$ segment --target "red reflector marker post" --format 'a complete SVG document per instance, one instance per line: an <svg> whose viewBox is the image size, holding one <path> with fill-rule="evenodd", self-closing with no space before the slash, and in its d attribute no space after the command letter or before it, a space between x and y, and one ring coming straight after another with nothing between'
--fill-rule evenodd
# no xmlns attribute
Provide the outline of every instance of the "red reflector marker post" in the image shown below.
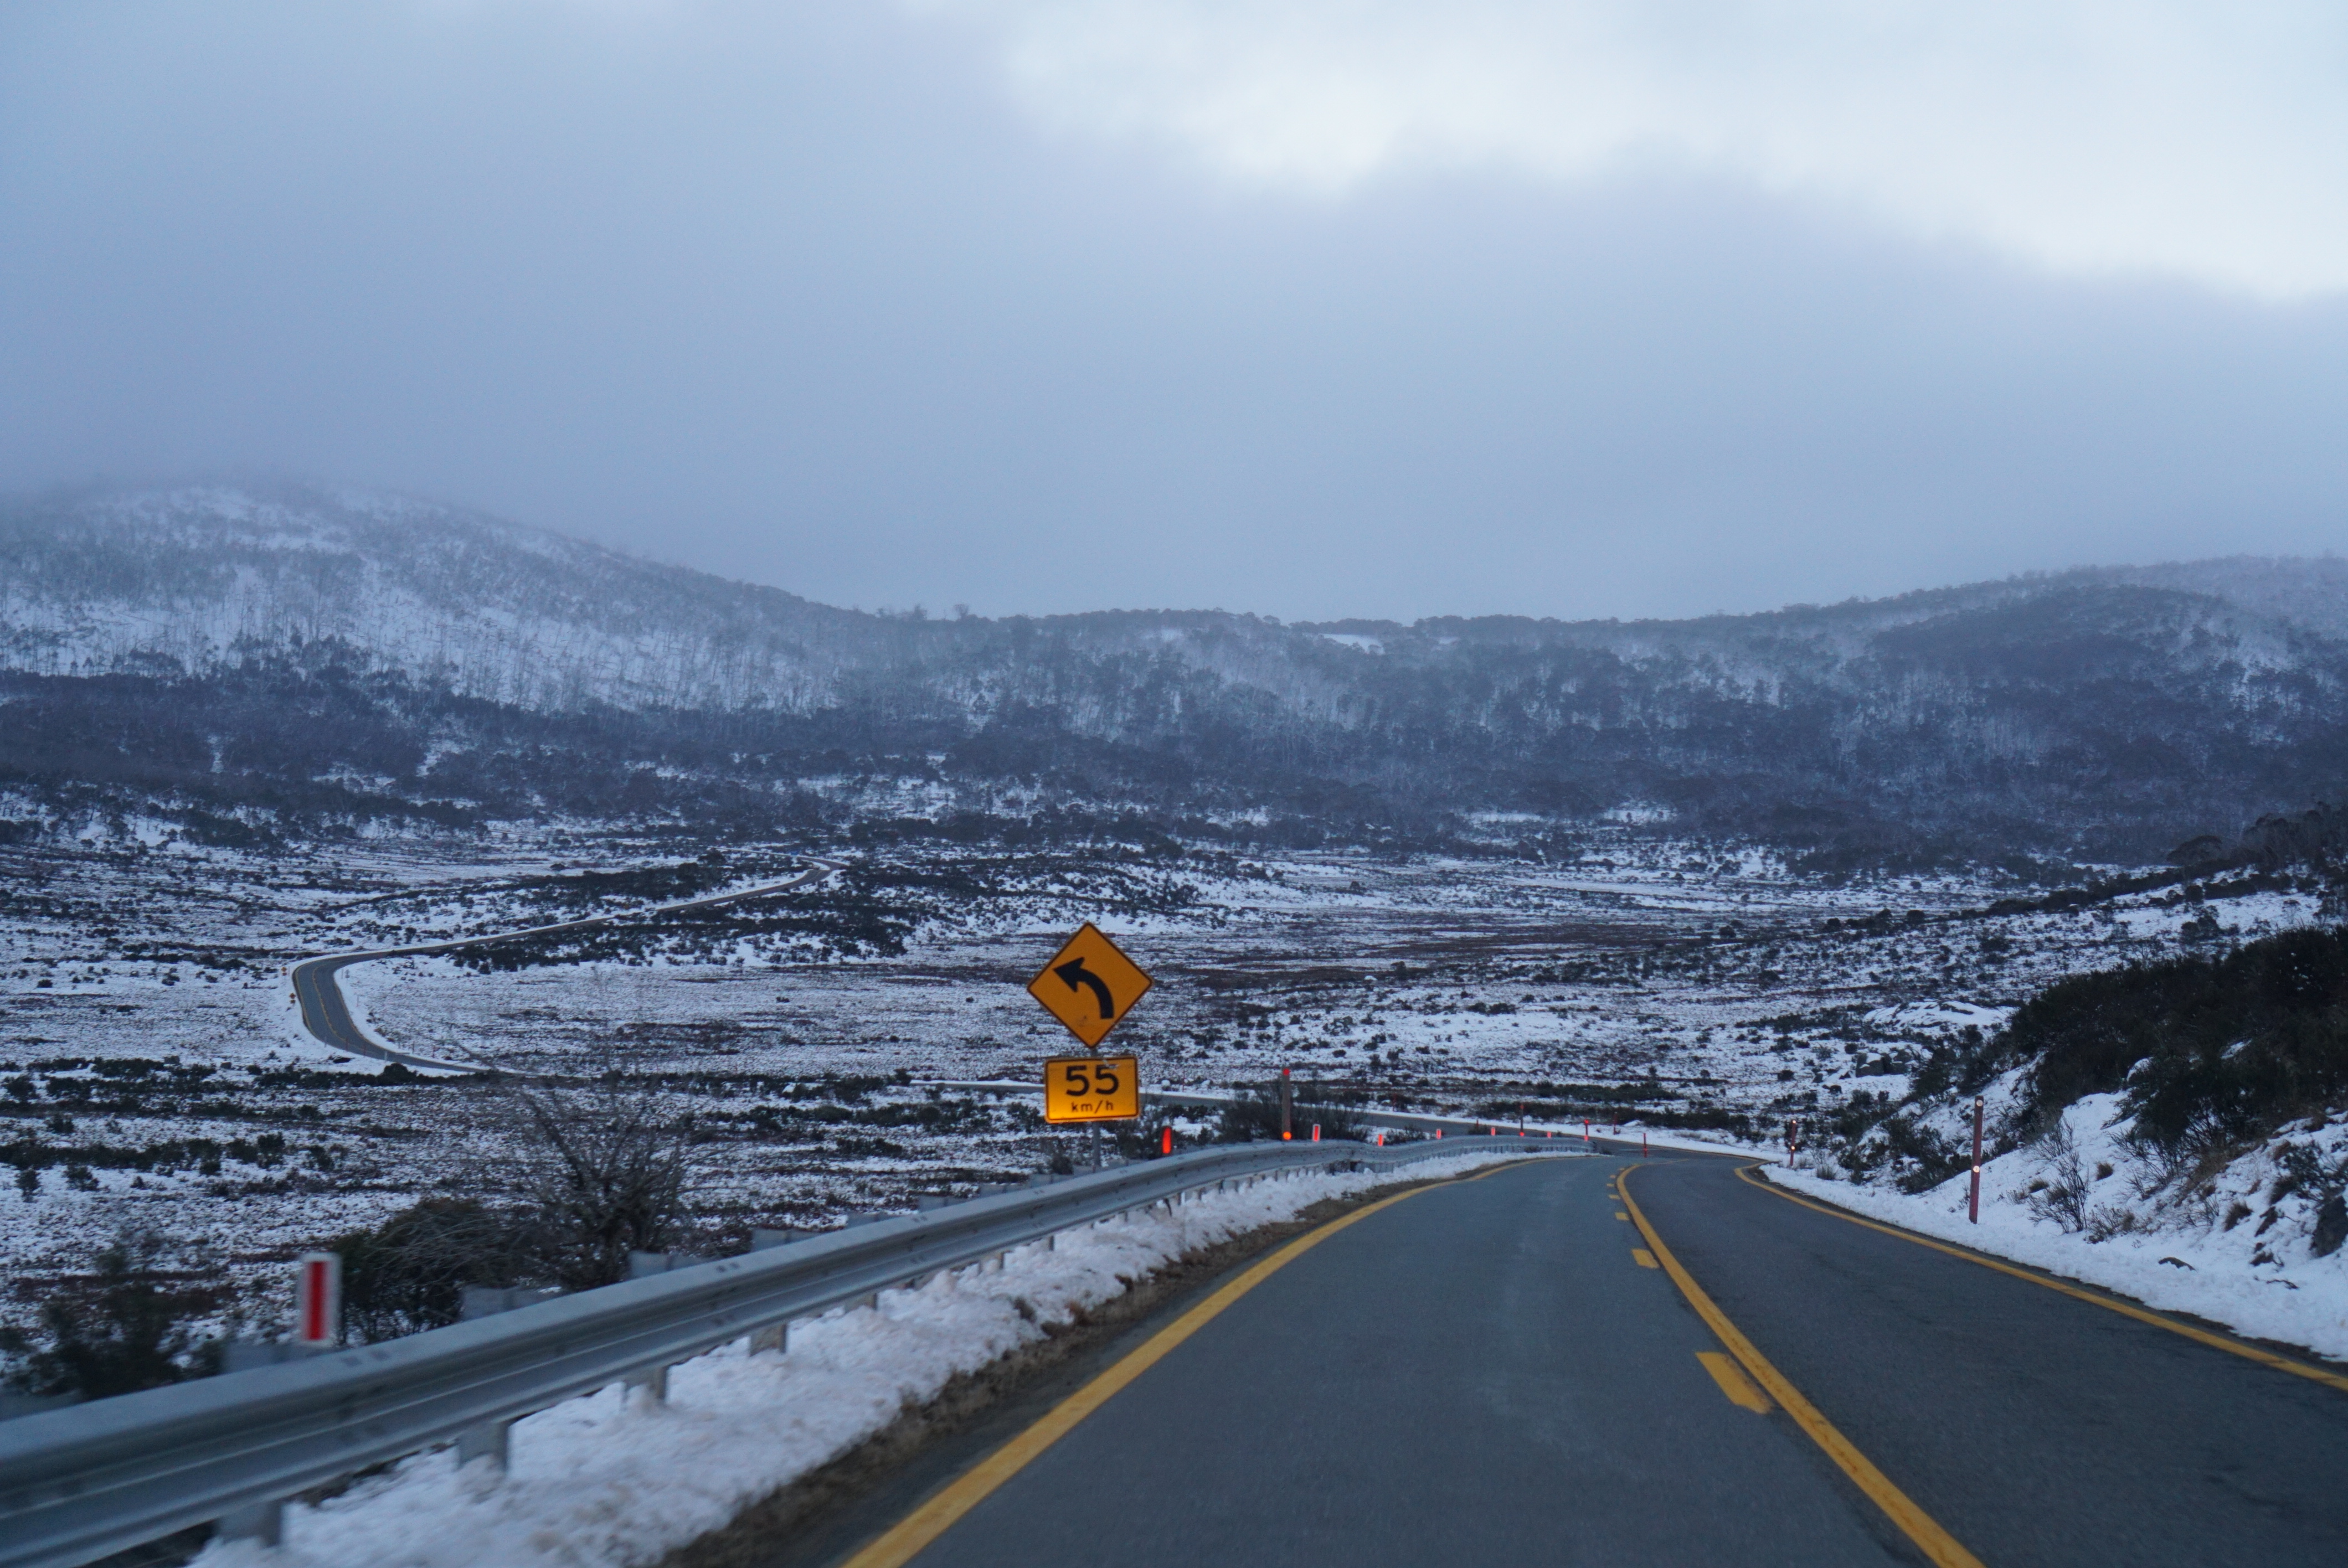
<svg viewBox="0 0 2348 1568"><path fill-rule="evenodd" d="M1174 1135L1173 1129L1169 1125L1162 1128L1161 1138L1161 1153L1169 1155L1173 1152Z"/></svg>
<svg viewBox="0 0 2348 1568"><path fill-rule="evenodd" d="M302 1255L296 1262L296 1296L294 1342L305 1350L332 1348L340 1340L342 1259L335 1253L313 1252Z"/></svg>
<svg viewBox="0 0 2348 1568"><path fill-rule="evenodd" d="M1976 1097L1973 1109L1972 1145L1969 1200L1969 1218L1971 1223L1978 1225L1982 1163L1984 1104L1983 1098Z"/></svg>
<svg viewBox="0 0 2348 1568"><path fill-rule="evenodd" d="M1311 1125L1311 1142L1317 1143L1321 1140L1321 1124L1315 1123Z"/></svg>

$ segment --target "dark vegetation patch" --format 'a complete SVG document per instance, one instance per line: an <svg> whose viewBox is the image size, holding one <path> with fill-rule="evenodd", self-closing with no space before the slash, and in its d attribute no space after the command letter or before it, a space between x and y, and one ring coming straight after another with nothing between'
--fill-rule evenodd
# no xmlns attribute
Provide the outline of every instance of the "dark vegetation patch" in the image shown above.
<svg viewBox="0 0 2348 1568"><path fill-rule="evenodd" d="M748 948L777 961L901 955L917 929L975 926L1048 902L1117 917L1200 912L1200 894L1191 877L1204 874L1243 874L1229 855L1186 852L1179 846L1109 844L1058 852L974 853L945 861L880 856L857 859L822 881L773 900L749 900L671 913L625 916L582 928L483 942L457 951L454 960L480 973L584 962L644 963L656 956L716 960Z"/></svg>
<svg viewBox="0 0 2348 1568"><path fill-rule="evenodd" d="M1914 1084L1918 1097L1975 1093L2009 1067L2026 1063L2024 1121L2038 1124L2085 1095L2125 1091L2138 1137L2171 1151L2189 1143L2215 1144L2260 1137L2294 1118L2336 1109L2348 1095L2348 931L2324 928L2291 931L2252 941L2221 956L2186 957L2061 979L2022 1005L2004 1030L1988 1040L1971 1028L1934 1051Z"/></svg>
<svg viewBox="0 0 2348 1568"><path fill-rule="evenodd" d="M2171 1148L2189 1135L2230 1139L2260 1135L2287 1120L2337 1104L2348 1089L2348 931L2311 929L2270 936L2216 958L2186 958L2064 980L2022 1006L1996 1046L2001 1057L2037 1060L2027 1091L2034 1110L2058 1109L2086 1094L2127 1089L2138 1133Z"/></svg>
<svg viewBox="0 0 2348 1568"><path fill-rule="evenodd" d="M202 1272L187 1269L170 1243L152 1231L127 1229L99 1253L88 1276L62 1282L43 1305L36 1332L0 1327L0 1352L19 1358L13 1380L23 1389L42 1396L95 1399L166 1384L217 1369L217 1357L191 1332L191 1320L218 1306L221 1291Z"/></svg>

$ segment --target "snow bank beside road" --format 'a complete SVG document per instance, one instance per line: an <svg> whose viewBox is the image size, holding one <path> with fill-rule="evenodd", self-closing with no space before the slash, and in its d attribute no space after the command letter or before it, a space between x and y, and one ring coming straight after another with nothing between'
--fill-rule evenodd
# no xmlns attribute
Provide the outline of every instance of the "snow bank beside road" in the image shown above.
<svg viewBox="0 0 2348 1568"><path fill-rule="evenodd" d="M1770 1182L1874 1218L2117 1292L2157 1308L2190 1314L2249 1335L2348 1359L2348 1251L2312 1256L2300 1222L2276 1228L2250 1221L2256 1208L2277 1206L2264 1196L2277 1170L2264 1151L2229 1166L2199 1198L2159 1207L2137 1194L2147 1173L2111 1117L2117 1095L2084 1099L2065 1115L2065 1140L2022 1148L1983 1165L1980 1225L1967 1219L1968 1178L1964 1173L1918 1195L1888 1186L1821 1178L1812 1170L1767 1168ZM2066 1173L2087 1186L2069 1224L2045 1196ZM2326 1147L2343 1143L2336 1128Z"/></svg>
<svg viewBox="0 0 2348 1568"><path fill-rule="evenodd" d="M1055 1249L1037 1242L1007 1256L999 1270L982 1266L937 1276L919 1289L883 1292L877 1309L853 1309L792 1325L788 1353L748 1355L739 1340L672 1370L665 1406L611 1388L518 1421L511 1433L511 1471L501 1481L483 1463L458 1471L451 1449L416 1457L324 1503L287 1508L282 1548L216 1542L196 1560L205 1568L605 1568L644 1563L731 1520L750 1504L886 1427L907 1404L928 1401L956 1374L986 1366L1184 1254L1294 1216L1311 1204L1396 1181L1444 1177L1528 1156L1510 1151L1426 1161L1397 1173L1304 1173L1060 1234Z"/></svg>

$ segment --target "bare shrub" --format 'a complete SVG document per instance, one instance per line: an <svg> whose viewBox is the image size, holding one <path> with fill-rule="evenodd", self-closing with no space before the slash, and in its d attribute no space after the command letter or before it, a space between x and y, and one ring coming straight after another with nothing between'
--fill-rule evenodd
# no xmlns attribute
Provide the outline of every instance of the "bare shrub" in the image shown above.
<svg viewBox="0 0 2348 1568"><path fill-rule="evenodd" d="M666 1114L652 1090L630 1087L614 1078L588 1090L518 1090L531 1142L524 1162L521 1187L532 1208L535 1247L551 1277L567 1288L586 1288L627 1279L631 1251L660 1252L688 1214L685 1194L688 1178L689 1124Z"/></svg>
<svg viewBox="0 0 2348 1568"><path fill-rule="evenodd" d="M491 1210L475 1199L430 1198L396 1214L375 1229L351 1233L327 1245L344 1258L343 1304L346 1328L357 1338L377 1341L457 1322L467 1286L506 1286L526 1282L534 1264L531 1229L518 1216Z"/></svg>
<svg viewBox="0 0 2348 1568"><path fill-rule="evenodd" d="M2088 1198L2091 1184L2065 1127L2058 1119L2039 1142L2047 1164L2047 1185L2031 1194L2031 1207L2040 1216L2054 1219L2065 1231L2076 1233L2088 1225Z"/></svg>

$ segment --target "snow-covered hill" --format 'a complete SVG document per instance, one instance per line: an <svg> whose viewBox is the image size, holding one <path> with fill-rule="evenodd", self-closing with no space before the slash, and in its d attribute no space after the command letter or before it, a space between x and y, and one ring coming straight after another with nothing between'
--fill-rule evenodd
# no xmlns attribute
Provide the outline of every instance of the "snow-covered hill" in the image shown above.
<svg viewBox="0 0 2348 1568"><path fill-rule="evenodd" d="M834 698L846 650L876 641L867 618L829 610L778 589L733 583L432 503L386 496L300 487L196 487L104 496L14 509L0 535L0 655L9 668L57 675L211 669L248 651L335 640L465 695L530 708L572 708L582 702L813 710Z"/></svg>
<svg viewBox="0 0 2348 1568"><path fill-rule="evenodd" d="M241 801L240 766L319 811L351 812L374 794L494 813L613 809L632 777L631 811L685 810L675 779L767 796L815 773L1018 787L1025 797L1295 821L1293 831L1426 840L1431 823L1479 811L1562 823L1613 817L1768 838L1840 859L2033 851L2137 858L2327 796L2348 766L2348 563L2230 560L2018 579L1837 605L1676 622L1565 622L1502 617L1296 626L1216 611L1126 611L1042 618L938 620L841 610L423 501L305 487L201 486L0 504L0 693L20 734L14 771L43 790L93 781ZM284 734L254 714L307 713L292 756ZM592 736L581 720L622 715Z"/></svg>

